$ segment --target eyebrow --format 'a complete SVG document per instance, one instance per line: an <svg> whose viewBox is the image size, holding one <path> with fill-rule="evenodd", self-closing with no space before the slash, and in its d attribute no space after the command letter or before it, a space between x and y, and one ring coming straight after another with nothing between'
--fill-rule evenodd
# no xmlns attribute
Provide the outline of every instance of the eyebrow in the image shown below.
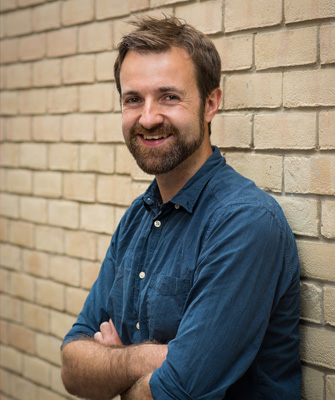
<svg viewBox="0 0 335 400"><path fill-rule="evenodd" d="M162 86L164 87L159 87L159 88L155 90L155 92L160 93L172 92L177 93L183 96L185 96L185 92L186 93L183 89L179 89L173 86ZM137 96L141 94L138 91L134 90L129 90L122 93L122 97L128 96L131 95Z"/></svg>

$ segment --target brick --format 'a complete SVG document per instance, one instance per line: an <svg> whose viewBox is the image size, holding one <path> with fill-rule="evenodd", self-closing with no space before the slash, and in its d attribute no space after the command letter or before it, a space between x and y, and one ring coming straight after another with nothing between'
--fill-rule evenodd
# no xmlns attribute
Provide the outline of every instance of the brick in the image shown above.
<svg viewBox="0 0 335 400"><path fill-rule="evenodd" d="M130 11L135 11L149 8L149 0L129 0L129 5ZM166 5L166 1L164 0L162 0L162 5ZM186 1L184 0L174 0L174 3L182 1Z"/></svg>
<svg viewBox="0 0 335 400"><path fill-rule="evenodd" d="M35 236L36 244L36 249L49 252L59 253L63 253L64 249L63 236L63 229L46 226L36 226L36 232Z"/></svg>
<svg viewBox="0 0 335 400"><path fill-rule="evenodd" d="M312 149L316 147L316 141L317 121L315 113L299 112L294 113L279 113L261 114L255 115L254 126L254 144L256 149L271 149L275 148L284 149Z"/></svg>
<svg viewBox="0 0 335 400"><path fill-rule="evenodd" d="M186 6L176 6L175 13L176 17L181 18L187 21L190 25L195 26L201 31L207 34L212 33L220 32L222 29L223 18L222 17L223 12L222 9L222 2L218 0L213 0L211 1L207 1L200 3L196 3Z"/></svg>
<svg viewBox="0 0 335 400"><path fill-rule="evenodd" d="M100 262L96 262L86 261L85 260L81 262L81 286L85 289L90 289L97 278L100 270L101 264ZM106 248L105 246L105 250L106 252Z"/></svg>
<svg viewBox="0 0 335 400"><path fill-rule="evenodd" d="M251 68L253 61L253 39L251 35L242 35L244 36L214 38L213 41L220 55L221 61L221 70L224 71L245 70Z"/></svg>
<svg viewBox="0 0 335 400"><path fill-rule="evenodd" d="M96 16L98 20L126 15L130 13L129 4L129 0L124 1L121 3L117 0L96 0Z"/></svg>
<svg viewBox="0 0 335 400"><path fill-rule="evenodd" d="M334 266L335 254L335 247L334 243L311 242L306 240L298 240L297 243L299 252L299 256L301 265L301 273L303 277L328 281L329 282L335 282L335 270Z"/></svg>
<svg viewBox="0 0 335 400"><path fill-rule="evenodd" d="M33 82L34 86L59 86L61 82L61 60L44 60L43 61L39 61L33 64Z"/></svg>
<svg viewBox="0 0 335 400"><path fill-rule="evenodd" d="M261 73L259 74L247 74L228 76L225 83L224 100L224 109L230 109L257 108L276 108L281 105L282 97L282 73Z"/></svg>
<svg viewBox="0 0 335 400"><path fill-rule="evenodd" d="M12 218L18 218L19 214L19 200L18 196L13 195L4 193L0 193L0 213L2 216L6 216Z"/></svg>
<svg viewBox="0 0 335 400"><path fill-rule="evenodd" d="M322 289L317 285L305 282L302 282L300 289L300 307L301 319L310 322L321 323L322 313L321 300L322 302Z"/></svg>
<svg viewBox="0 0 335 400"><path fill-rule="evenodd" d="M152 181L153 177L154 176L146 174L143 170L139 168L139 167L134 159L132 159L131 166L131 176L133 180L145 181L145 180L149 182Z"/></svg>
<svg viewBox="0 0 335 400"><path fill-rule="evenodd" d="M11 0L2 0L0 4L0 11L5 11L12 10L16 8L16 4L15 1Z"/></svg>
<svg viewBox="0 0 335 400"><path fill-rule="evenodd" d="M47 107L49 112L55 114L69 113L76 112L78 108L78 91L77 87L73 86L74 87L65 87L50 89L48 90L47 103Z"/></svg>
<svg viewBox="0 0 335 400"><path fill-rule="evenodd" d="M334 239L335 237L335 227L334 223L335 219L335 200L325 200L321 203L322 205L322 212L321 216L322 220L321 228L321 232L323 236L330 239Z"/></svg>
<svg viewBox="0 0 335 400"><path fill-rule="evenodd" d="M14 324L9 324L9 341L12 346L26 353L31 354L35 354L35 335L33 331L23 326L18 325Z"/></svg>
<svg viewBox="0 0 335 400"><path fill-rule="evenodd" d="M335 193L335 159L327 156L297 157L291 156L293 157L285 157L284 169L285 177L285 191L291 193L308 193L334 195Z"/></svg>
<svg viewBox="0 0 335 400"><path fill-rule="evenodd" d="M79 225L79 205L73 202L61 200L50 200L48 210L48 220L49 224L68 228L73 229L77 229Z"/></svg>
<svg viewBox="0 0 335 400"><path fill-rule="evenodd" d="M80 148L80 170L85 171L94 171L104 173L114 173L114 146L110 145L102 144L104 145L83 144Z"/></svg>
<svg viewBox="0 0 335 400"><path fill-rule="evenodd" d="M17 247L10 244L1 244L1 251L0 256L1 262L1 266L16 270L20 270L21 260L21 252L20 248Z"/></svg>
<svg viewBox="0 0 335 400"><path fill-rule="evenodd" d="M54 309L59 310L64 310L64 299L65 289L63 285L58 283L47 280L40 279L36 281L36 302L41 305Z"/></svg>
<svg viewBox="0 0 335 400"><path fill-rule="evenodd" d="M136 183L132 184L131 191L131 195L133 199L134 199L143 194L147 188L148 186L148 184L147 183L139 182L134 182ZM124 213L124 210L121 211Z"/></svg>
<svg viewBox="0 0 335 400"><path fill-rule="evenodd" d="M32 122L32 136L35 141L44 142L54 142L60 141L61 135L61 117L57 116L52 116L48 115L46 116L37 116L33 117Z"/></svg>
<svg viewBox="0 0 335 400"><path fill-rule="evenodd" d="M334 39L335 35L335 25L329 25L325 26L321 26L320 31L320 53L321 63L323 64L334 63L335 61L335 43Z"/></svg>
<svg viewBox="0 0 335 400"><path fill-rule="evenodd" d="M3 143L1 146L0 150L1 154L1 166L4 167L18 167L19 165L19 145L12 143Z"/></svg>
<svg viewBox="0 0 335 400"><path fill-rule="evenodd" d="M105 143L107 142L111 142L124 143L124 140L121 126L122 126L122 114L103 114L97 116L96 121L96 131L97 141Z"/></svg>
<svg viewBox="0 0 335 400"><path fill-rule="evenodd" d="M16 244L25 247L29 247L29 248L33 247L34 243L34 229L32 224L30 223L18 221L12 221L11 223L10 234L10 239L13 244Z"/></svg>
<svg viewBox="0 0 335 400"><path fill-rule="evenodd" d="M48 163L50 170L77 170L79 162L79 146L74 144L62 143L57 144L53 144L49 146L49 157Z"/></svg>
<svg viewBox="0 0 335 400"><path fill-rule="evenodd" d="M112 26L110 22L106 22L102 23L95 23L80 27L79 28L79 52L84 53L104 51L112 49Z"/></svg>
<svg viewBox="0 0 335 400"><path fill-rule="evenodd" d="M293 232L298 235L303 235L313 237L317 237L319 233L319 206L317 200L313 199L290 197L285 196L285 197L279 196L281 197L276 197L276 199L282 207L286 217Z"/></svg>
<svg viewBox="0 0 335 400"><path fill-rule="evenodd" d="M212 135L211 137L212 143L220 147L229 148L229 147L236 148L250 148L251 144L252 126L252 114L218 114L212 122Z"/></svg>
<svg viewBox="0 0 335 400"><path fill-rule="evenodd" d="M15 399L16 398L22 400L32 400L36 399L36 395L37 389L36 385L22 378L17 376L13 376L12 387L12 393Z"/></svg>
<svg viewBox="0 0 335 400"><path fill-rule="evenodd" d="M76 288L67 287L66 290L66 311L71 314L74 315L78 315L80 312L83 306L88 294L88 291L82 289Z"/></svg>
<svg viewBox="0 0 335 400"><path fill-rule="evenodd" d="M20 112L23 114L45 114L46 110L47 91L44 89L33 89L29 90L20 92Z"/></svg>
<svg viewBox="0 0 335 400"><path fill-rule="evenodd" d="M80 227L84 230L102 233L107 233L112 234L114 230L114 209L112 206L108 206L95 204L93 205L81 205L81 222Z"/></svg>
<svg viewBox="0 0 335 400"><path fill-rule="evenodd" d="M2 396L5 393L9 395L10 395L11 391L11 387L12 383L11 382L12 374L2 369L0 371L0 378L1 384ZM1 398L7 400L11 398L3 397ZM1 352L1 348L0 350Z"/></svg>
<svg viewBox="0 0 335 400"><path fill-rule="evenodd" d="M8 13L5 19L5 26L4 28L7 36L14 36L28 34L32 32L32 17L30 9L23 9L25 10L20 10Z"/></svg>
<svg viewBox="0 0 335 400"><path fill-rule="evenodd" d="M20 39L18 47L18 52L20 60L24 61L28 61L40 59L44 57L46 53L46 38L45 34L36 34L21 38Z"/></svg>
<svg viewBox="0 0 335 400"><path fill-rule="evenodd" d="M325 112L321 112L319 118L319 144L321 149L335 149L335 111L327 111Z"/></svg>
<svg viewBox="0 0 335 400"><path fill-rule="evenodd" d="M61 394L65 397L69 396L68 395L68 393L65 389L61 378L61 373L60 368L53 366L51 368L51 389L55 392Z"/></svg>
<svg viewBox="0 0 335 400"><path fill-rule="evenodd" d="M52 311L51 314L51 334L55 335L58 339L63 339L72 326L75 322L76 321L76 317L70 316L66 314L54 311Z"/></svg>
<svg viewBox="0 0 335 400"><path fill-rule="evenodd" d="M123 205L129 206L132 200L131 195L131 178L126 176L119 176L116 175L112 176L98 176L97 187L97 200L103 203Z"/></svg>
<svg viewBox="0 0 335 400"><path fill-rule="evenodd" d="M47 165L47 147L45 144L35 143L24 143L20 145L19 150L20 166L24 168L35 169L46 169Z"/></svg>
<svg viewBox="0 0 335 400"><path fill-rule="evenodd" d="M34 174L33 191L34 195L39 196L53 198L57 198L61 196L62 192L62 177L61 173L56 172L52 172L46 171L48 172L35 172Z"/></svg>
<svg viewBox="0 0 335 400"><path fill-rule="evenodd" d="M19 373L23 370L22 369L23 361L22 362L23 355L15 349L10 347L1 345L1 363L2 367L14 372Z"/></svg>
<svg viewBox="0 0 335 400"><path fill-rule="evenodd" d="M123 36L133 31L134 28L131 24L127 23L130 19L129 17L128 20L125 16L124 18L117 20L113 21L113 27L112 25L113 33L113 47L116 49ZM162 14L159 14L160 18L165 11L164 9L159 10ZM149 12L145 14L153 17L152 13L153 12ZM168 13L165 14L168 15Z"/></svg>
<svg viewBox="0 0 335 400"><path fill-rule="evenodd" d="M47 45L47 55L50 57L57 57L73 55L76 53L77 45L77 28L63 28L60 30L48 32L46 37Z"/></svg>
<svg viewBox="0 0 335 400"><path fill-rule="evenodd" d="M74 114L72 115L68 115L63 117L62 137L65 142L90 142L94 141L94 131L95 133L94 125L95 121L94 116L90 115Z"/></svg>
<svg viewBox="0 0 335 400"><path fill-rule="evenodd" d="M324 310L325 322L331 326L335 326L335 287L327 287L327 285L324 289Z"/></svg>
<svg viewBox="0 0 335 400"><path fill-rule="evenodd" d="M36 400L62 400L65 398L53 392L42 387L37 387L37 395Z"/></svg>
<svg viewBox="0 0 335 400"><path fill-rule="evenodd" d="M188 0L151 0L150 4L152 9L154 7L159 7L164 5L171 4L185 3ZM133 0L134 3L137 1Z"/></svg>
<svg viewBox="0 0 335 400"><path fill-rule="evenodd" d="M282 3L276 0L268 0L265 7L263 0L250 0L246 2L243 0L226 0L224 14L225 16L224 21L225 31L230 32L259 27L273 26L281 23L282 19Z"/></svg>
<svg viewBox="0 0 335 400"><path fill-rule="evenodd" d="M19 6L24 7L34 5L40 4L45 2L45 0L18 0L18 4ZM8 0L10 1L12 0Z"/></svg>
<svg viewBox="0 0 335 400"><path fill-rule="evenodd" d="M331 399L335 397L335 375L327 375L326 380L326 398L331 400Z"/></svg>
<svg viewBox="0 0 335 400"><path fill-rule="evenodd" d="M111 52L106 52L97 54L96 57L96 77L98 81L109 81L114 80L114 64L116 59L117 53L116 51L109 51Z"/></svg>
<svg viewBox="0 0 335 400"><path fill-rule="evenodd" d="M10 92L2 91L0 94L0 108L3 116L4 115L14 115L18 113L18 93L16 92Z"/></svg>
<svg viewBox="0 0 335 400"><path fill-rule="evenodd" d="M330 106L335 105L335 69L323 69L325 70L293 71L284 73L283 88L284 107L304 107L325 106Z"/></svg>
<svg viewBox="0 0 335 400"><path fill-rule="evenodd" d="M21 305L21 301L15 298L1 294L1 304L0 302L1 310L1 314L2 318L12 321L21 322L22 318Z"/></svg>
<svg viewBox="0 0 335 400"><path fill-rule="evenodd" d="M21 169L17 169L13 170L8 170L7 177L8 182L7 187L7 189L9 192L21 194L30 194L32 190L32 175L31 171L29 171Z"/></svg>
<svg viewBox="0 0 335 400"><path fill-rule="evenodd" d="M301 393L303 398L307 400L318 399L323 399L324 380L323 373L319 371L307 366L302 366L302 388Z"/></svg>
<svg viewBox="0 0 335 400"><path fill-rule="evenodd" d="M83 201L86 202L93 202L95 199L95 177L93 174L77 173L68 173L64 175L64 196L66 199Z"/></svg>
<svg viewBox="0 0 335 400"><path fill-rule="evenodd" d="M278 156L254 154L233 153L229 154L227 152L226 157L228 163L240 173L255 182L257 186L258 186L265 190L271 190L275 192L281 191L282 185L282 157Z"/></svg>
<svg viewBox="0 0 335 400"><path fill-rule="evenodd" d="M35 289L34 280L35 279L30 276L22 274L17 273L13 273L10 278L10 288L11 294L21 299L24 299L29 301L33 301L35 297Z"/></svg>
<svg viewBox="0 0 335 400"><path fill-rule="evenodd" d="M31 86L32 79L31 68L30 64L15 64L13 65L12 65L6 69L6 88L12 89L21 88L27 88Z"/></svg>
<svg viewBox="0 0 335 400"><path fill-rule="evenodd" d="M0 217L0 240L4 241L8 241L9 240L8 227L8 220ZM1 285L1 280L0 282L0 287ZM1 269L0 271L1 273Z"/></svg>
<svg viewBox="0 0 335 400"><path fill-rule="evenodd" d="M35 304L24 302L23 305L23 317L22 321L24 325L34 330L41 331L47 333L49 330L49 311L47 308L39 306Z"/></svg>
<svg viewBox="0 0 335 400"><path fill-rule="evenodd" d="M6 87L6 73L8 69L11 69L5 66L1 66L0 69L0 90L4 90Z"/></svg>
<svg viewBox="0 0 335 400"><path fill-rule="evenodd" d="M63 25L73 25L86 22L92 21L94 18L94 5L93 0L70 0L63 3L62 6L62 21Z"/></svg>
<svg viewBox="0 0 335 400"><path fill-rule="evenodd" d="M113 104L113 99L112 92L113 88L111 84L107 83L102 83L98 84L90 85L80 87L80 112L108 112L112 110Z"/></svg>
<svg viewBox="0 0 335 400"><path fill-rule="evenodd" d="M5 125L4 129L6 130L6 139L12 141L30 141L31 137L31 117L20 117L18 116L14 118L8 118Z"/></svg>
<svg viewBox="0 0 335 400"><path fill-rule="evenodd" d="M49 259L46 253L39 252L35 250L23 250L22 265L24 271L31 275L42 277L48 277L48 267Z"/></svg>
<svg viewBox="0 0 335 400"><path fill-rule="evenodd" d="M53 256L50 260L50 277L54 280L61 283L72 286L79 286L80 282L80 264L79 260L73 258L62 256Z"/></svg>
<svg viewBox="0 0 335 400"><path fill-rule="evenodd" d="M60 3L58 2L42 5L38 7L33 8L33 23L35 31L42 31L60 27Z"/></svg>
<svg viewBox="0 0 335 400"><path fill-rule="evenodd" d="M76 231L65 231L65 246L67 255L84 259L92 260L96 260L96 235L91 233Z"/></svg>
<svg viewBox="0 0 335 400"><path fill-rule="evenodd" d="M119 174L129 174L131 173L131 169L132 157L126 145L116 145L115 147L116 153L115 172Z"/></svg>
<svg viewBox="0 0 335 400"><path fill-rule="evenodd" d="M66 58L63 60L62 67L63 82L66 84L81 83L90 83L94 82L95 76L95 57L92 55L81 55L83 56L78 56Z"/></svg>
<svg viewBox="0 0 335 400"><path fill-rule="evenodd" d="M37 354L40 358L50 362L56 365L60 366L60 350L61 342L59 339L49 336L42 334L38 334L37 337L36 342Z"/></svg>
<svg viewBox="0 0 335 400"><path fill-rule="evenodd" d="M301 338L301 352L300 352L302 361L306 361L310 364L329 368L334 369L335 363L335 337L332 332L320 328L305 326L300 326Z"/></svg>
<svg viewBox="0 0 335 400"><path fill-rule="evenodd" d="M302 65L314 63L317 61L317 27L306 27L308 28L294 29L262 34L257 34L255 38L255 62L256 68L260 70L264 69L288 66Z"/></svg>
<svg viewBox="0 0 335 400"><path fill-rule="evenodd" d="M285 20L287 23L324 18L335 17L335 3L331 0L286 0L284 10L285 16Z"/></svg>
<svg viewBox="0 0 335 400"><path fill-rule="evenodd" d="M18 45L19 39L15 38L10 38L12 39L3 39L0 43L0 62L1 64L12 63L18 61Z"/></svg>
<svg viewBox="0 0 335 400"><path fill-rule="evenodd" d="M45 199L30 197L21 197L20 202L20 215L23 220L40 223L47 223L47 202Z"/></svg>
<svg viewBox="0 0 335 400"><path fill-rule="evenodd" d="M23 376L28 379L34 382L45 386L49 386L50 382L50 367L48 363L35 357L30 356L26 355L23 358Z"/></svg>

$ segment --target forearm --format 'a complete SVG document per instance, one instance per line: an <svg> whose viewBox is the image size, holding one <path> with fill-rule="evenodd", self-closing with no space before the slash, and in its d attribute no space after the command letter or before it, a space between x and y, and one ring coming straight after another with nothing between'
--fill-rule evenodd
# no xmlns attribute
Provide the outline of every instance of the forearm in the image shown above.
<svg viewBox="0 0 335 400"><path fill-rule="evenodd" d="M62 351L62 377L64 385L68 391L72 394L89 399L110 399L118 394L125 392L137 381L143 376L149 374L159 367L165 358L167 350L167 345L146 344L127 346L106 346L91 340L78 340L65 345Z"/></svg>
<svg viewBox="0 0 335 400"><path fill-rule="evenodd" d="M126 392L122 394L121 399L124 400L152 400L152 396L149 383L152 374L151 373L141 378Z"/></svg>

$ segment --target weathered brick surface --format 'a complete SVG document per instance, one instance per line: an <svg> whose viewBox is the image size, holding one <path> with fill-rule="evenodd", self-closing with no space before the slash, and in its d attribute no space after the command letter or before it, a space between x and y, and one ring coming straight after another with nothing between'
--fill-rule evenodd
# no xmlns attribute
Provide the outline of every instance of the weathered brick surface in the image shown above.
<svg viewBox="0 0 335 400"><path fill-rule="evenodd" d="M282 207L298 243L302 279L301 286L302 349L303 367L302 396L304 400L333 400L335 393L335 306L335 71L335 3L331 0L201 0L66 0L0 0L0 44L1 174L0 217L1 359L1 381L0 396L5 400L70 400L61 382L59 348L62 339L74 321L97 275L116 226L133 199L145 191L152 177L141 171L125 146L121 127L122 113L113 74L117 45L122 35L133 29L126 22L142 11L151 16L174 14L210 34L221 56L223 101L212 124L212 143L218 146L233 167L273 194Z"/></svg>

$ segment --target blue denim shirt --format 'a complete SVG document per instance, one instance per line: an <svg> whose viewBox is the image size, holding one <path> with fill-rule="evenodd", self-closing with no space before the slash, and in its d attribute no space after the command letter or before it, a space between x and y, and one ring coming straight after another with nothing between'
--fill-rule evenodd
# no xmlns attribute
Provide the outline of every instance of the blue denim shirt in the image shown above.
<svg viewBox="0 0 335 400"><path fill-rule="evenodd" d="M214 152L203 166L169 202L160 205L160 195L155 179L144 194L135 200L122 219L113 237L98 277L75 324L66 337L64 342L85 335L93 336L101 323L111 318L123 343L127 345L149 340L168 344L167 358L151 377L150 386L154 400L185 399L293 400L300 399L299 321L299 264L294 237L279 206L274 199L228 166L218 149L214 147Z"/></svg>

